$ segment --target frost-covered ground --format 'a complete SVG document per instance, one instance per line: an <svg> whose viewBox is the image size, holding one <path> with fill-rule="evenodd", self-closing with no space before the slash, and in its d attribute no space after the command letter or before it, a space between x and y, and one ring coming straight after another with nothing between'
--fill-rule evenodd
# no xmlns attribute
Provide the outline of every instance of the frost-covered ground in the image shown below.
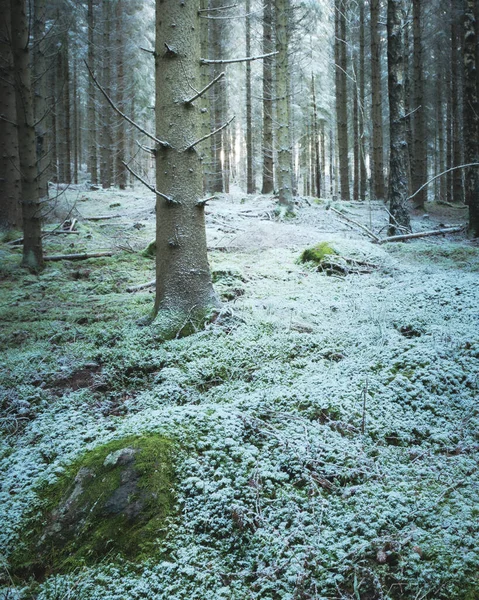
<svg viewBox="0 0 479 600"><path fill-rule="evenodd" d="M103 600L199 600L388 599L472 600L479 597L479 406L479 249L460 238L416 242L378 247L342 223L322 205L301 205L296 219L282 224L273 220L271 199L233 196L209 208L208 229L212 268L216 273L217 287L237 319L185 338L160 344L152 327L139 327L136 321L152 307L151 289L127 295L125 287L153 279L153 262L137 253L153 235L153 216L146 195L78 192L69 196L73 213L80 217L80 238L48 241L50 251L116 247L117 256L80 263L52 264L40 278L16 271L11 251L2 245L1 357L0 540L6 574L1 598ZM154 556L139 565L109 556L100 564L50 576L42 584L8 580L8 559L28 525L22 519L35 504L40 486L54 481L77 456L110 440L153 430L175 438L179 449L176 463L178 512ZM329 277L297 262L301 249L326 240L341 254L376 266L371 274ZM387 219L381 206L346 205L349 216L379 231ZM416 230L463 220L452 211L414 220ZM83 217L109 212L123 215L116 220L89 224Z"/></svg>

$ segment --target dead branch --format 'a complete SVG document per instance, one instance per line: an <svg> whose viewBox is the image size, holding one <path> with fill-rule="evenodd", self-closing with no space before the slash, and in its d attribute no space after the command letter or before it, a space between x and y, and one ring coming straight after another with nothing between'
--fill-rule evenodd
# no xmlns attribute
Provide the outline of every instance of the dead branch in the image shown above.
<svg viewBox="0 0 479 600"><path fill-rule="evenodd" d="M131 286L125 289L129 293L130 293L157 286L156 285L156 280L152 280L152 281L142 284L134 286Z"/></svg>
<svg viewBox="0 0 479 600"><path fill-rule="evenodd" d="M181 204L181 202L174 199L160 192L143 178L134 171L123 161L121 162L129 172L137 179L142 183L151 191L156 195L166 200L170 204Z"/></svg>
<svg viewBox="0 0 479 600"><path fill-rule="evenodd" d="M220 7L210 8L200 9L199 8L198 13L211 12L215 11L226 10L232 8L234 8L238 6L237 4L231 4L233 5L229 5Z"/></svg>
<svg viewBox="0 0 479 600"><path fill-rule="evenodd" d="M137 140L136 139L136 144L138 145L140 149L153 155L157 154L156 153L156 149L155 148L151 148L143 145Z"/></svg>
<svg viewBox="0 0 479 600"><path fill-rule="evenodd" d="M109 257L113 256L113 252L99 252L97 253L70 254L45 256L43 260L48 261L74 260L84 260L92 258L105 257Z"/></svg>
<svg viewBox="0 0 479 600"><path fill-rule="evenodd" d="M206 203L212 200L218 199L218 196L212 196L202 199L201 199L196 202L196 206L197 206L201 207L206 205Z"/></svg>
<svg viewBox="0 0 479 600"><path fill-rule="evenodd" d="M119 115L136 128L142 133L151 139L164 148L170 148L170 143L160 140L146 130L122 112L115 104L111 99L103 88L99 83L95 77L87 62L84 61L88 71L95 84L99 89L107 101L110 105Z"/></svg>
<svg viewBox="0 0 479 600"><path fill-rule="evenodd" d="M463 169L475 166L479 166L479 163L470 163L462 165L453 167L435 176L428 181L424 184L412 195L407 198L407 200L411 200L417 195L426 187L431 183L437 179L451 172L459 169Z"/></svg>
<svg viewBox="0 0 479 600"><path fill-rule="evenodd" d="M235 116L233 116L224 124L220 127L199 139L186 147L184 151L187 151L192 149L198 144L213 136L221 131L227 127L235 118Z"/></svg>
<svg viewBox="0 0 479 600"><path fill-rule="evenodd" d="M346 221L354 225L362 230L371 238L377 242L381 239L368 228L360 223L344 215L344 214L332 207L330 207L330 211L331 210L340 217Z"/></svg>
<svg viewBox="0 0 479 600"><path fill-rule="evenodd" d="M242 62L249 62L258 60L274 56L278 53L277 52L274 52L265 54L251 57L245 57L236 59L222 60L215 60L200 58L200 64L206 65L207 64L230 64Z"/></svg>
<svg viewBox="0 0 479 600"><path fill-rule="evenodd" d="M81 233L77 231L61 230L54 230L52 231L42 231L42 237L46 237L52 235L66 235L71 234L78 235ZM23 244L24 238L22 237L17 239L7 242L7 245L11 245L13 246Z"/></svg>
<svg viewBox="0 0 479 600"><path fill-rule="evenodd" d="M403 241L407 240L446 234L453 233L458 233L463 231L466 226L462 225L463 226L452 227L439 230L434 230L409 234L393 236L382 239L377 242L379 244L383 244L389 242Z"/></svg>
<svg viewBox="0 0 479 600"><path fill-rule="evenodd" d="M116 218L120 218L125 215L118 214L114 214L116 215L101 215L97 216L85 217L86 220L93 221L107 220Z"/></svg>
<svg viewBox="0 0 479 600"><path fill-rule="evenodd" d="M221 72L219 75L206 86L192 97L189 99L184 100L185 105L186 104L190 104L200 97L207 91L217 82L222 78L225 76L225 72Z"/></svg>

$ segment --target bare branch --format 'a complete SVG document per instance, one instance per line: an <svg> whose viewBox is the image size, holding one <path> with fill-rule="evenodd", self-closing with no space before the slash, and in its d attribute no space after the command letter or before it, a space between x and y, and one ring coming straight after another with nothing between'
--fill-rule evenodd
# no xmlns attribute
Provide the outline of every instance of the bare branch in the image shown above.
<svg viewBox="0 0 479 600"><path fill-rule="evenodd" d="M160 192L143 178L134 171L123 161L121 162L129 172L137 179L142 183L151 191L156 195L164 199L169 204L180 204L180 202L175 200L172 198Z"/></svg>
<svg viewBox="0 0 479 600"><path fill-rule="evenodd" d="M192 97L191 98L184 101L185 104L190 104L193 102L207 91L217 82L222 78L225 76L225 72L221 72L219 75L206 86Z"/></svg>
<svg viewBox="0 0 479 600"><path fill-rule="evenodd" d="M155 55L155 51L147 48L141 47L138 48L143 51L152 55Z"/></svg>
<svg viewBox="0 0 479 600"><path fill-rule="evenodd" d="M266 58L274 56L279 52L272 52L265 54L251 57L247 57L235 59L225 60L213 60L201 58L200 60L200 64L229 64L243 62L249 62Z"/></svg>
<svg viewBox="0 0 479 600"><path fill-rule="evenodd" d="M479 166L479 163L470 163L463 165L453 167L437 175L432 178L423 185L412 195L407 198L407 200L411 200L433 181L443 176L444 175L456 170L461 169L477 166Z"/></svg>
<svg viewBox="0 0 479 600"><path fill-rule="evenodd" d="M196 202L196 206L203 207L207 204L206 203L212 200L218 199L218 197L216 196L212 196L202 199L201 199Z"/></svg>
<svg viewBox="0 0 479 600"><path fill-rule="evenodd" d="M333 207L330 207L330 210L339 216L339 217L361 229L370 237L375 241L379 242L380 240L377 235L373 233L370 229L358 222L348 217Z"/></svg>
<svg viewBox="0 0 479 600"><path fill-rule="evenodd" d="M122 112L114 103L110 98L106 92L99 83L95 77L92 71L86 61L84 62L91 77L96 85L102 93L105 98L110 105L119 115L145 135L151 139L164 148L169 148L170 144L157 138L152 134L147 131L134 121Z"/></svg>
<svg viewBox="0 0 479 600"><path fill-rule="evenodd" d="M234 8L238 6L237 4L233 4L231 5L226 6L211 8L200 9L199 8L198 13L209 12L224 10L231 9L229 8Z"/></svg>
<svg viewBox="0 0 479 600"><path fill-rule="evenodd" d="M235 118L235 116L232 117L232 118L220 127L204 136L186 147L184 151L187 151L192 149L198 144L203 141L204 141L209 138L216 134L228 126Z"/></svg>
<svg viewBox="0 0 479 600"><path fill-rule="evenodd" d="M156 155L156 151L157 152L155 148L151 148L143 145L137 140L136 139L136 144L143 150L153 155Z"/></svg>

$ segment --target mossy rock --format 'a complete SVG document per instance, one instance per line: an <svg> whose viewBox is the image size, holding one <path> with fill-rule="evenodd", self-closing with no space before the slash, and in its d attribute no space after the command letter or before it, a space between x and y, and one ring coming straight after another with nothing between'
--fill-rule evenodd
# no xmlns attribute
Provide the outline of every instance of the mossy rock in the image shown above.
<svg viewBox="0 0 479 600"><path fill-rule="evenodd" d="M334 255L338 255L338 252L327 242L320 242L320 243L311 248L305 249L302 253L300 257L300 263L313 262L319 265L327 258Z"/></svg>
<svg viewBox="0 0 479 600"><path fill-rule="evenodd" d="M156 240L152 240L142 252L141 255L147 258L155 258L156 256L157 247Z"/></svg>
<svg viewBox="0 0 479 600"><path fill-rule="evenodd" d="M68 572L82 565L94 564L106 558L112 560L118 556L133 561L140 560L158 550L158 543L165 535L175 506L173 456L174 442L156 433L113 441L97 448L75 461L54 484L44 486L39 490L40 505L26 517L23 536L10 559L12 575L21 579L32 577L42 579L51 573Z"/></svg>

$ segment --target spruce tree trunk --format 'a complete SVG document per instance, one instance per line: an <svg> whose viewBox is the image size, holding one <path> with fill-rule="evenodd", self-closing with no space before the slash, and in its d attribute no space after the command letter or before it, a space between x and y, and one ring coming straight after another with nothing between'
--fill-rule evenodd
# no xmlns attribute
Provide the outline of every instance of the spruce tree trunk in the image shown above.
<svg viewBox="0 0 479 600"><path fill-rule="evenodd" d="M73 79L72 84L73 106L73 158L73 183L78 185L79 156L79 112L78 93L77 68L77 61L75 55L72 59L73 65Z"/></svg>
<svg viewBox="0 0 479 600"><path fill-rule="evenodd" d="M52 141L48 139L47 122L48 108L46 99L47 93L47 62L45 54L47 50L45 37L46 31L45 25L46 21L46 0L35 0L33 7L33 58L32 63L33 71L34 93L34 114L36 126L36 143L38 166L38 185L40 198L46 198L48 195L49 156L48 147Z"/></svg>
<svg viewBox="0 0 479 600"><path fill-rule="evenodd" d="M156 58L155 62L156 94L155 110L156 120L156 138L166 142L168 146L158 145L156 155L156 188L163 196L157 195L156 212L157 221L156 238L157 243L155 315L159 313L169 319L172 315L179 316L181 321L203 314L210 308L219 304L213 289L207 256L204 205L197 202L203 197L203 180L201 158L195 147L188 149L200 136L201 104L198 100L191 105L183 101L191 96L190 85L200 90L200 44L199 1L156 0Z"/></svg>
<svg viewBox="0 0 479 600"><path fill-rule="evenodd" d="M370 7L371 17L370 21L371 33L371 81L372 103L372 154L371 158L372 180L372 188L374 199L385 199L383 144L382 90L381 85L381 47L379 27L380 27L380 0L370 0Z"/></svg>
<svg viewBox="0 0 479 600"><path fill-rule="evenodd" d="M352 87L353 93L353 144L353 198L355 201L359 201L359 190L360 170L359 166L360 160L360 149L359 126L359 89L357 77L358 75L358 62L356 54L353 57L353 65L355 76L355 80Z"/></svg>
<svg viewBox="0 0 479 600"><path fill-rule="evenodd" d="M0 116L0 138L1 142L0 151L0 229L12 229L21 227L21 186L18 150L17 118L14 82L13 63L11 44L10 15L10 0L0 0L0 13L3 17L0 21Z"/></svg>
<svg viewBox="0 0 479 600"><path fill-rule="evenodd" d="M453 166L459 166L463 164L462 159L462 150L463 146L462 133L462 117L460 93L462 86L462 78L463 62L462 57L461 22L463 18L462 3L463 0L452 0L451 56L452 86L451 94L452 98L452 158ZM463 204L465 200L464 195L463 173L462 169L458 169L452 172L452 197L454 202Z"/></svg>
<svg viewBox="0 0 479 600"><path fill-rule="evenodd" d="M339 158L340 184L341 198L346 201L350 201L349 158L348 123L348 114L347 105L348 101L347 86L347 57L346 34L346 0L336 0L335 13L335 29L336 33L335 40L336 82L336 98L337 138Z"/></svg>
<svg viewBox="0 0 479 600"><path fill-rule="evenodd" d="M64 125L64 143L63 147L64 155L60 159L64 160L65 174L64 182L71 183L72 179L71 158L72 145L71 124L70 81L70 63L69 40L68 32L65 32L63 48L64 50L63 67L64 71L63 76L63 90L62 101L64 104L64 116L65 120Z"/></svg>
<svg viewBox="0 0 479 600"><path fill-rule="evenodd" d="M272 99L273 85L273 65L274 61L273 57L263 58L263 140L262 144L263 162L262 185L262 194L268 194L272 192L274 188L273 171L273 103ZM272 23L273 19L273 0L264 0L263 27L263 54L268 54L274 51Z"/></svg>
<svg viewBox="0 0 479 600"><path fill-rule="evenodd" d="M88 170L90 173L90 179L92 184L98 184L98 171L97 140L96 113L95 99L96 95L96 91L95 84L90 76L88 79L88 95L87 104L88 126ZM88 61L90 69L95 73L95 56L94 35L95 21L94 23L93 0L88 0L87 24L88 30Z"/></svg>
<svg viewBox="0 0 479 600"><path fill-rule="evenodd" d="M290 0L275 0L276 44L276 115L277 126L276 130L277 162L277 172L279 203L287 212L292 212L293 208L292 179L292 154L290 129L289 74L289 34Z"/></svg>
<svg viewBox="0 0 479 600"><path fill-rule="evenodd" d="M402 0L388 0L387 22L388 56L388 89L390 112L390 166L389 189L389 208L390 212L389 235L404 233L411 231L409 214L407 205L408 191L407 164L408 157L407 150L405 119L404 62L404 47L403 43L404 29Z"/></svg>
<svg viewBox="0 0 479 600"><path fill-rule="evenodd" d="M313 187L314 194L317 198L321 198L321 177L320 154L320 146L318 122L317 106L316 101L315 82L314 75L312 75L312 80L311 84L312 94L313 116L312 127L312 140L314 164L313 173L314 171L314 189Z"/></svg>
<svg viewBox="0 0 479 600"><path fill-rule="evenodd" d="M113 117L111 108L105 98L102 98L102 103L100 133L101 144L100 151L100 179L103 190L111 187L113 174L112 147L113 143L112 136L112 123ZM111 29L111 18L112 10L110 2L106 1L102 5L102 24L103 30L102 41L103 45L102 52L102 81L106 93L111 98Z"/></svg>
<svg viewBox="0 0 479 600"><path fill-rule="evenodd" d="M464 86L464 121L467 125L464 132L465 142L465 160L466 164L479 162L479 101L476 58L477 28L475 17L475 5L478 0L467 0L464 18L464 65L465 69ZM479 238L479 167L469 167L465 173L465 197L466 203L469 208L469 232L475 238Z"/></svg>
<svg viewBox="0 0 479 600"><path fill-rule="evenodd" d="M364 0L360 0L360 40L359 63L359 117L360 155L360 189L359 194L361 202L366 200L367 186L366 151L366 134L365 125L366 113L365 74L366 70L365 65L365 15Z"/></svg>
<svg viewBox="0 0 479 600"><path fill-rule="evenodd" d="M116 64L117 68L116 75L116 104L121 111L125 113L125 108L124 95L125 91L124 70L124 52L123 29L123 0L117 0L116 9ZM127 172L123 164L126 159L125 119L116 114L116 135L117 137L115 163L115 181L117 186L123 191L126 187L126 178Z"/></svg>
<svg viewBox="0 0 479 600"><path fill-rule="evenodd" d="M426 103L424 95L424 71L422 45L422 20L420 0L413 0L413 39L414 47L413 60L414 82L414 138L413 145L414 167L412 170L412 190L414 193L427 182L427 154ZM414 197L414 205L416 209L423 209L427 200L427 187L425 187Z"/></svg>
<svg viewBox="0 0 479 600"><path fill-rule="evenodd" d="M36 152L36 138L34 120L33 100L29 62L30 58L28 39L29 28L24 0L11 0L10 8L11 12L11 40L15 78L15 91L19 148L19 159L21 176L23 229L24 236L22 265L35 272L40 270L44 267L41 231L41 207L38 188L38 172Z"/></svg>
<svg viewBox="0 0 479 600"><path fill-rule="evenodd" d="M252 112L252 89L251 66L251 62L246 62L246 143L247 165L247 193L252 195L255 191L255 181L253 167L253 135ZM251 56L251 18L249 15L251 11L251 0L246 0L245 8L246 12L246 57Z"/></svg>

